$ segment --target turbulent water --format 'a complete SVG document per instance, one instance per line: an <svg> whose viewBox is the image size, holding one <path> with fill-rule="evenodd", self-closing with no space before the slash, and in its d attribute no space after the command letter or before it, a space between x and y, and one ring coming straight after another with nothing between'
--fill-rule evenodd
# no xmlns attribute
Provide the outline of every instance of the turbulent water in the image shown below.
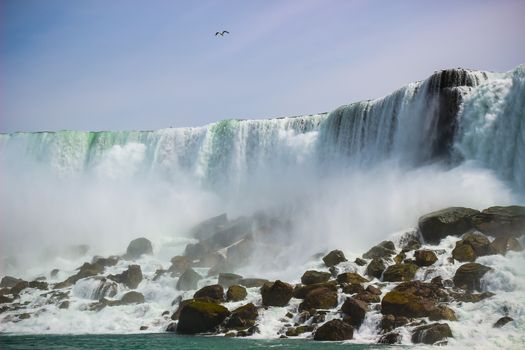
<svg viewBox="0 0 525 350"><path fill-rule="evenodd" d="M326 249L341 248L350 256L359 255L372 244L415 226L419 215L445 206L460 205L481 209L493 205L521 204L525 197L525 66L520 66L509 73L492 73L457 69L437 72L426 80L410 84L383 98L350 104L325 114L262 120L227 120L201 127L128 132L90 132L72 131L0 134L2 238L2 274L14 274L28 279L44 275L57 266L62 271L50 281L62 281L88 257L67 254L67 244L89 243L91 255L121 253L131 238L146 236L154 242L155 256L141 262L145 275L151 275L192 242L187 229L200 220L225 211L232 217L251 214L262 209L276 212L292 221L291 227L280 234L279 242L287 248L271 257L255 253L252 263L243 269L243 274L296 281L307 266L319 268L311 259L312 255ZM159 317L177 295L171 278L154 282L142 283L139 288L149 303L93 313L81 310L82 301L92 298L93 286L77 283L73 292L77 309L42 311L40 317L2 325L2 331L14 332L85 333L133 333L147 320L151 331L162 331L167 322ZM512 346L524 341L515 328L495 335L476 325L488 313L496 313L504 301L498 299L481 305L458 307L457 312L462 319L461 326L455 326L456 345L471 346L473 336L504 346ZM485 263L502 271L500 276L487 283L486 288L514 301L515 318L523 331L525 309L523 275L516 266L525 262L523 254L517 253L504 259L489 257ZM261 337L272 337L281 315L263 314ZM357 335L357 343L377 341L371 330L377 322L372 314L368 327ZM444 265L438 271L448 277L453 266ZM116 265L111 272L121 272L126 266ZM448 253L455 242L443 242Z"/></svg>

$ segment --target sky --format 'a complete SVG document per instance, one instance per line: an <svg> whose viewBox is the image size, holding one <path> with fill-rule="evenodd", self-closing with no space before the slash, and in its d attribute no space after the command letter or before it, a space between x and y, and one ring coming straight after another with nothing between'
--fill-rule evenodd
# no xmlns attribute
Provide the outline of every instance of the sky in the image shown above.
<svg viewBox="0 0 525 350"><path fill-rule="evenodd" d="M255 119L325 112L355 101L381 97L410 82L424 79L437 70L456 67L507 72L525 61L525 0L386 1L316 0L200 0L151 0L147 1L127 0L0 0L0 132L68 130L147 130L171 127L198 126L229 118ZM219 37L213 35L219 30L227 30L232 34Z"/></svg>

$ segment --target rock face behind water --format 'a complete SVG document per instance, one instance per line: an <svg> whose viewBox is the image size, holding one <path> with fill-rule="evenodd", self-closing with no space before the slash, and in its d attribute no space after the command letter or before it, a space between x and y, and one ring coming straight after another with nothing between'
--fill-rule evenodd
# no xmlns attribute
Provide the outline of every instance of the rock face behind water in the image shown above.
<svg viewBox="0 0 525 350"><path fill-rule="evenodd" d="M317 329L314 335L314 340L323 341L336 341L349 340L353 338L353 327L347 323L337 319L327 322Z"/></svg>
<svg viewBox="0 0 525 350"><path fill-rule="evenodd" d="M467 232L473 228L473 225L471 219L474 215L479 213L479 211L473 209L461 207L451 207L430 213L421 217L418 222L419 229L424 239L427 243L438 244L440 240L448 236L448 235L459 236Z"/></svg>
<svg viewBox="0 0 525 350"><path fill-rule="evenodd" d="M128 245L126 254L128 258L135 259L139 258L143 255L146 254L150 255L153 254L153 251L151 242L147 239L143 237L132 240Z"/></svg>
<svg viewBox="0 0 525 350"><path fill-rule="evenodd" d="M181 334L193 334L205 332L213 332L230 314L228 309L220 305L202 300L194 300L187 301L181 308L179 316L179 322L177 326L177 332Z"/></svg>

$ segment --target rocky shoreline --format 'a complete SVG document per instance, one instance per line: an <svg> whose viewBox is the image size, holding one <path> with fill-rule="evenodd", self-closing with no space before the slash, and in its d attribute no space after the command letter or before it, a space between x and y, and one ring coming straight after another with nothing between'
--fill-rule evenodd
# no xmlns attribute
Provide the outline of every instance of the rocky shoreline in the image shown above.
<svg viewBox="0 0 525 350"><path fill-rule="evenodd" d="M135 289L144 281L173 279L173 288L181 293L159 317L166 331L184 334L210 334L238 337L252 336L260 333L262 315L272 309L281 314L272 337L304 337L322 341L350 340L364 324L375 332L376 342L384 344L402 343L408 337L412 343L443 344L455 336L449 323L462 321L453 309L463 303L478 303L495 296L483 288L484 278L494 270L476 261L481 257L523 250L519 239L525 234L525 206L490 207L482 211L459 207L451 207L422 216L418 221L418 229L406 232L395 241L383 241L372 247L360 257L349 261L341 249L317 254L314 269L305 270L297 284L279 280L272 281L235 274L238 268L249 261L255 249L269 253L283 248L271 243L277 232L285 232L291 223L283 218L262 213L231 220L224 214L204 221L190 231L196 242L187 245L183 255L174 256L169 267L146 273L139 263L142 256L153 254L153 246L147 238L138 238L130 243L125 254L120 256L96 257L80 266L74 274L56 283L47 281L45 276L31 282L5 275L0 282L0 316L2 324L21 322L36 317L50 308L68 310L75 285L90 284L90 301L80 306L81 311L97 313L106 308L146 303L148 297ZM451 252L438 248L440 241L455 238L455 246ZM500 328L515 320L503 313L492 327ZM438 274L437 265L454 270L448 279ZM126 267L117 273L111 269L117 265ZM139 330L147 330L152 325L144 324ZM29 294L39 301L26 300ZM51 271L50 276L56 275L58 271Z"/></svg>

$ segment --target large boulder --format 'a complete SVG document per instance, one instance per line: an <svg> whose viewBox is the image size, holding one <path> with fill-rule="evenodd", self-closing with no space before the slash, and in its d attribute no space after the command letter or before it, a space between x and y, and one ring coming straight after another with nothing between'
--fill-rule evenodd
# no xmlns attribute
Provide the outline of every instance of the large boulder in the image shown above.
<svg viewBox="0 0 525 350"><path fill-rule="evenodd" d="M338 341L349 340L353 338L353 327L347 323L344 322L338 319L335 319L327 322L317 329L314 335L314 340L323 341Z"/></svg>
<svg viewBox="0 0 525 350"><path fill-rule="evenodd" d="M492 326L495 328L500 328L502 327L508 323L514 321L514 319L508 316L505 316L501 318Z"/></svg>
<svg viewBox="0 0 525 350"><path fill-rule="evenodd" d="M338 301L338 297L337 292L332 289L324 287L320 287L312 290L308 293L299 307L299 311L315 309L329 309L333 308L337 305Z"/></svg>
<svg viewBox="0 0 525 350"><path fill-rule="evenodd" d="M462 241L458 241L455 247L452 251L452 257L456 260L462 262L471 262L475 261L477 257L473 247L467 244L462 244Z"/></svg>
<svg viewBox="0 0 525 350"><path fill-rule="evenodd" d="M214 284L216 285L212 285L206 286L200 289L195 293L194 294L193 298L195 299L202 298L209 298L218 302L223 302L225 298L224 297L224 291L222 286L218 284Z"/></svg>
<svg viewBox="0 0 525 350"><path fill-rule="evenodd" d="M119 305L137 304L144 303L145 299L143 294L135 291L130 291L125 294L122 297L119 302Z"/></svg>
<svg viewBox="0 0 525 350"><path fill-rule="evenodd" d="M306 295L312 291L319 288L323 288L328 289L332 291L337 292L337 283L334 281L330 281L332 282L327 282L323 283L307 285L296 285L293 292L293 297L295 298L302 299L306 298Z"/></svg>
<svg viewBox="0 0 525 350"><path fill-rule="evenodd" d="M189 290L193 290L197 289L198 285L198 283L202 278L203 277L194 270L190 268L189 268L180 276L178 281L176 285L176 289L185 291Z"/></svg>
<svg viewBox="0 0 525 350"><path fill-rule="evenodd" d="M18 282L22 282L24 280L9 276L4 276L1 281L0 284L0 288L10 288L15 286Z"/></svg>
<svg viewBox="0 0 525 350"><path fill-rule="evenodd" d="M368 304L365 302L357 299L351 298L347 298L340 309L347 315L350 316L350 324L354 326L359 327L362 323L368 310Z"/></svg>
<svg viewBox="0 0 525 350"><path fill-rule="evenodd" d="M344 254L341 250L334 250L330 252L327 255L322 258L323 261L327 267L331 267L339 264L339 263L347 261Z"/></svg>
<svg viewBox="0 0 525 350"><path fill-rule="evenodd" d="M452 332L448 324L444 323L435 323L431 324L420 326L414 329L412 336L412 342L415 343L433 344L440 341L453 337Z"/></svg>
<svg viewBox="0 0 525 350"><path fill-rule="evenodd" d="M293 293L293 287L289 284L278 280L273 283L270 282L266 283L261 287L260 292L261 292L263 305L268 306L279 306L281 307L287 305L292 297Z"/></svg>
<svg viewBox="0 0 525 350"><path fill-rule="evenodd" d="M77 269L78 271L76 274L69 277L65 280L54 285L55 289L65 288L73 285L79 280L83 278L94 276L101 274L104 270L104 265L97 260L95 263L85 263Z"/></svg>
<svg viewBox="0 0 525 350"><path fill-rule="evenodd" d="M480 290L481 286L481 282L480 281L483 276L492 269L484 265L476 263L468 263L461 266L457 269L455 274L453 278L453 281L456 287L464 289L471 291L476 290Z"/></svg>
<svg viewBox="0 0 525 350"><path fill-rule="evenodd" d="M433 265L438 259L436 255L433 251L427 250L418 250L414 252L414 254L416 265L421 266L419 267L429 266Z"/></svg>
<svg viewBox="0 0 525 350"><path fill-rule="evenodd" d="M224 288L228 288L232 285L238 284L239 282L243 277L240 275L232 273L219 273L218 280L218 284L222 285Z"/></svg>
<svg viewBox="0 0 525 350"><path fill-rule="evenodd" d="M116 295L118 290L118 286L116 282L100 276L96 276L92 278L92 279L98 282L98 286L93 292L90 299L97 300L106 297L112 297Z"/></svg>
<svg viewBox="0 0 525 350"><path fill-rule="evenodd" d="M491 244L492 250L496 253L504 255L509 251L523 251L523 248L520 243L517 239L509 235L498 236Z"/></svg>
<svg viewBox="0 0 525 350"><path fill-rule="evenodd" d="M395 247L394 243L391 241L384 241L371 248L370 250L363 254L363 258L366 259L383 258L387 258L392 256L396 254Z"/></svg>
<svg viewBox="0 0 525 350"><path fill-rule="evenodd" d="M404 291L396 291L394 290L387 293L383 298L381 302L381 312L384 314L391 314L395 316L414 317L428 317L436 307L436 303L430 299Z"/></svg>
<svg viewBox="0 0 525 350"><path fill-rule="evenodd" d="M505 207L499 206L495 206L484 210L480 213L473 216L472 221L475 228L479 231L487 235L495 237L510 235L517 237L525 234L525 206L509 206Z"/></svg>
<svg viewBox="0 0 525 350"><path fill-rule="evenodd" d="M249 288L262 287L264 284L269 282L269 281L265 279L255 278L243 278L239 280L236 283L247 288Z"/></svg>
<svg viewBox="0 0 525 350"><path fill-rule="evenodd" d="M383 280L385 281L392 282L409 281L413 279L418 269L417 265L410 263L402 263L404 264L391 265L387 267L383 274Z"/></svg>
<svg viewBox="0 0 525 350"><path fill-rule="evenodd" d="M188 269L189 268L190 268L192 263L188 257L177 255L179 256L174 256L171 260L171 265L168 270L171 274L172 277L178 276Z"/></svg>
<svg viewBox="0 0 525 350"><path fill-rule="evenodd" d="M340 284L360 284L362 283L369 282L367 279L356 273L351 272L347 272L345 273L339 274L337 277L337 282Z"/></svg>
<svg viewBox="0 0 525 350"><path fill-rule="evenodd" d="M231 312L231 315L226 324L226 326L229 330L233 328L239 330L248 328L254 326L256 320L258 316L258 311L256 306L252 302L247 304L239 307Z"/></svg>
<svg viewBox="0 0 525 350"><path fill-rule="evenodd" d="M153 254L153 251L151 242L147 239L143 237L132 240L127 247L126 257L133 259L135 259L139 258L143 255L146 254L150 255Z"/></svg>
<svg viewBox="0 0 525 350"><path fill-rule="evenodd" d="M204 240L210 238L214 234L219 231L223 229L228 225L228 221L227 214L223 212L223 214L213 217L203 221L196 225L190 230L190 234L196 238L200 240Z"/></svg>
<svg viewBox="0 0 525 350"><path fill-rule="evenodd" d="M231 285L228 289L226 295L226 300L229 301L239 301L244 300L247 296L247 292L245 288L239 285Z"/></svg>
<svg viewBox="0 0 525 350"><path fill-rule="evenodd" d="M383 273L386 268L386 265L382 258L374 258L368 265L366 269L366 275L370 277L380 279Z"/></svg>
<svg viewBox="0 0 525 350"><path fill-rule="evenodd" d="M128 288L133 289L137 288L141 281L142 281L143 277L141 269L139 265L130 265L127 270L126 270L120 274L114 275L109 275L108 278L118 283L121 283L127 286Z"/></svg>
<svg viewBox="0 0 525 350"><path fill-rule="evenodd" d="M471 246L478 257L483 256L495 254L495 253L488 238L484 235L480 233L468 233L463 236L462 243L467 244Z"/></svg>
<svg viewBox="0 0 525 350"><path fill-rule="evenodd" d="M473 228L473 225L471 219L474 215L479 213L479 211L473 209L461 207L451 207L427 214L419 218L418 225L420 231L425 241L429 243L436 244L442 239L450 235L459 236L467 232Z"/></svg>
<svg viewBox="0 0 525 350"><path fill-rule="evenodd" d="M215 330L217 326L221 324L230 314L227 308L217 304L203 300L198 300L194 299L185 303L180 310L179 319L177 326L177 333L184 334L193 334L205 332L211 332Z"/></svg>
<svg viewBox="0 0 525 350"><path fill-rule="evenodd" d="M322 272L313 270L309 270L305 272L301 278L301 283L307 285L322 283L326 282L330 279L331 275L331 274L327 272Z"/></svg>

